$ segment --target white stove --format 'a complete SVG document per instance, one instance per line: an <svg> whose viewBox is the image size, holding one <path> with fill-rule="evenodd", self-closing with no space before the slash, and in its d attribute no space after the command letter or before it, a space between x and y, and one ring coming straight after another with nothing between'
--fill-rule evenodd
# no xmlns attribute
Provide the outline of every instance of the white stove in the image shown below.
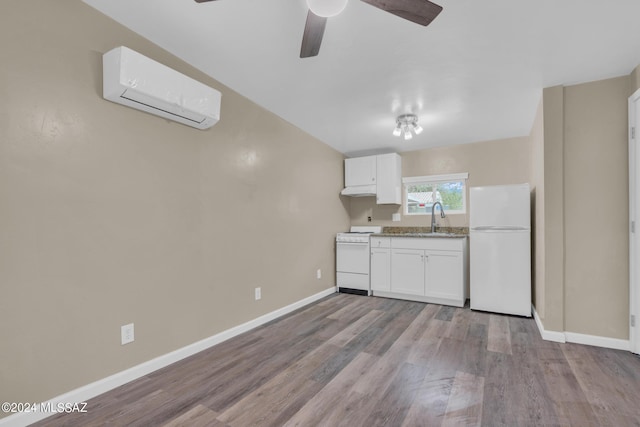
<svg viewBox="0 0 640 427"><path fill-rule="evenodd" d="M365 243L369 241L370 234L381 233L383 228L380 226L351 226L350 232L338 233L336 237L336 242L363 242Z"/></svg>
<svg viewBox="0 0 640 427"><path fill-rule="evenodd" d="M369 242L371 234L382 232L382 226L352 226L350 232L338 233L336 237L336 276L338 292L353 293L363 295L370 295L369 271L370 247Z"/></svg>

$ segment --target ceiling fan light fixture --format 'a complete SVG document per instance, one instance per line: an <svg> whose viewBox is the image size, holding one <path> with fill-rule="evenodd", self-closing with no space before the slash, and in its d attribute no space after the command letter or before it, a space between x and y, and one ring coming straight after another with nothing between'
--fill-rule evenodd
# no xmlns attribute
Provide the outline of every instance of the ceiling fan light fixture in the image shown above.
<svg viewBox="0 0 640 427"><path fill-rule="evenodd" d="M397 137L401 135L402 131L400 124L398 123L396 127L395 127L393 131L393 135Z"/></svg>
<svg viewBox="0 0 640 427"><path fill-rule="evenodd" d="M341 13L346 7L348 0L305 0L309 9L307 15L300 52L300 58L307 58L317 56L321 45L327 19ZM428 0L361 0L383 11L388 12L408 21L424 26L429 25L438 15L442 11L442 7ZM194 0L198 3L203 3L217 0Z"/></svg>
<svg viewBox="0 0 640 427"><path fill-rule="evenodd" d="M308 6L311 11L316 15L322 17L332 17L337 15L341 13L345 8L348 0L306 0Z"/></svg>
<svg viewBox="0 0 640 427"><path fill-rule="evenodd" d="M412 139L413 135L412 134L409 127L407 126L404 131L404 140L408 140Z"/></svg>
<svg viewBox="0 0 640 427"><path fill-rule="evenodd" d="M423 132L423 129L419 124L415 123L413 129L416 135L418 135Z"/></svg>

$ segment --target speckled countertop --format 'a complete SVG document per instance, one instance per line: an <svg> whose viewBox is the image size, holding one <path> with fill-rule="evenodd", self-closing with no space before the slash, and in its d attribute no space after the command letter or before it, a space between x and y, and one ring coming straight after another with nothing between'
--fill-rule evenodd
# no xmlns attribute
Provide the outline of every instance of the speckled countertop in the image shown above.
<svg viewBox="0 0 640 427"><path fill-rule="evenodd" d="M372 236L385 237L418 237L423 238L427 237L448 238L463 238L468 236L468 227L436 227L436 233L430 233L430 227L384 227L381 233L372 234Z"/></svg>

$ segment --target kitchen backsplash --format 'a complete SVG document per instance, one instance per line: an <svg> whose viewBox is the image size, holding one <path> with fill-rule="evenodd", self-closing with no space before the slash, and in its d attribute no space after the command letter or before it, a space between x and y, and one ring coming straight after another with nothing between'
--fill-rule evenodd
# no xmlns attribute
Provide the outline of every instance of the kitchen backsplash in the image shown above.
<svg viewBox="0 0 640 427"><path fill-rule="evenodd" d="M407 227L430 227L431 221L431 215L406 215L402 214L402 206L396 205L376 205L374 197L362 197L358 198L352 198L350 203L351 225L376 225L396 227L400 226ZM468 227L469 221L468 214L451 214L442 219L438 214L435 222L441 227ZM392 216L396 213L400 213L401 221L397 222L393 221ZM369 216L371 220L369 223Z"/></svg>

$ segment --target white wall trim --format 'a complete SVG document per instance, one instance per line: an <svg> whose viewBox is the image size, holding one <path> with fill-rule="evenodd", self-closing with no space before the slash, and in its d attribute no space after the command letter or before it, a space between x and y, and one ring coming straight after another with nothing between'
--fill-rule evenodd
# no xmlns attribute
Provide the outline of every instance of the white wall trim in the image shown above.
<svg viewBox="0 0 640 427"><path fill-rule="evenodd" d="M566 343L566 338L564 332L550 331L546 331L538 314L535 308L532 303L532 309L536 323L540 332L541 336L544 340L562 343Z"/></svg>
<svg viewBox="0 0 640 427"><path fill-rule="evenodd" d="M640 172L637 166L639 154L637 148L638 135L633 135L630 128L634 128L636 133L640 131L638 120L638 111L640 96L640 89L638 89L628 98L628 119L629 131L628 140L629 148L628 152L629 160L629 219L630 223L629 238L629 299L630 325L629 329L630 347L630 351L636 353L640 353L640 331L637 325L638 320L631 322L631 318L640 319L640 280L638 280L638 270L637 263L639 246L638 213L638 192L640 189L638 179ZM632 229L631 224L635 225L636 230Z"/></svg>
<svg viewBox="0 0 640 427"><path fill-rule="evenodd" d="M142 363L133 367L58 396L45 402L55 407L59 403L80 403L127 383L218 344L312 303L336 292L336 288L332 287L296 302L261 316L257 318L171 352ZM22 412L0 419L0 427L21 427L36 422L54 414L55 413L27 412Z"/></svg>
<svg viewBox="0 0 640 427"><path fill-rule="evenodd" d="M465 172L465 173L446 174L438 175L421 176L411 177L402 177L402 183L405 184L425 182L442 182L451 181L464 180L468 179L469 174Z"/></svg>
<svg viewBox="0 0 640 427"><path fill-rule="evenodd" d="M544 340L562 343L566 342L600 347L620 350L631 351L631 345L629 340L620 339L569 332L546 331L538 314L533 305L532 304L532 309L536 323L541 335Z"/></svg>
<svg viewBox="0 0 640 427"><path fill-rule="evenodd" d="M577 333L569 332L565 332L566 341L572 343L588 345L613 349L630 351L630 341L628 340L618 339Z"/></svg>

